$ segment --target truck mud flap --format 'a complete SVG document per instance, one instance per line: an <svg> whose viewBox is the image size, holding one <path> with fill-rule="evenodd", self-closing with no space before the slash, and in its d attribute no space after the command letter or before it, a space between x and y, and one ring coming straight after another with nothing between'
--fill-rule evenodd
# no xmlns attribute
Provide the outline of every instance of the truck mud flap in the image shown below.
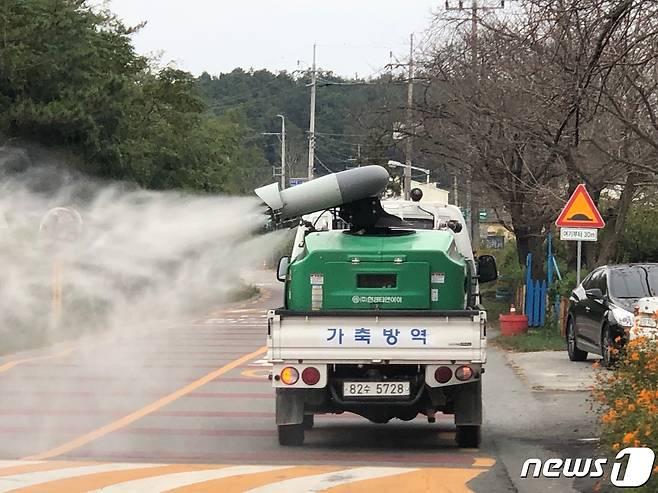
<svg viewBox="0 0 658 493"><path fill-rule="evenodd" d="M455 425L481 425L482 421L482 380L471 383L460 385L456 387L456 392L454 397Z"/></svg>
<svg viewBox="0 0 658 493"><path fill-rule="evenodd" d="M276 389L276 425L290 425L303 423L304 417L304 411L305 397L303 392L295 389Z"/></svg>

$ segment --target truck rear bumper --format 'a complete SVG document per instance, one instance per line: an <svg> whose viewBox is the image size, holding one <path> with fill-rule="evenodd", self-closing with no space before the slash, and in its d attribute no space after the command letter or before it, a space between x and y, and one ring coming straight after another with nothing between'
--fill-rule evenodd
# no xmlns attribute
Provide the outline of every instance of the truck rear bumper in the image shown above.
<svg viewBox="0 0 658 493"><path fill-rule="evenodd" d="M465 385L434 388L422 385L415 389L413 396L406 400L345 400L331 387L320 389L276 389L276 425L291 425L303 423L305 414L317 414L349 412L360 415L374 422L384 423L392 419L412 420L420 413L432 418L436 412L455 415L455 424L460 425L480 425L482 421L481 382L479 380Z"/></svg>

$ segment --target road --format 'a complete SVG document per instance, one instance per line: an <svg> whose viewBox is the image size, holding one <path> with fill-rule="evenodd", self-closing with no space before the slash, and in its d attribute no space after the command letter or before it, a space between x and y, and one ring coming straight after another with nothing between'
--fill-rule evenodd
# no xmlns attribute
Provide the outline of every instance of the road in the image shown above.
<svg viewBox="0 0 658 493"><path fill-rule="evenodd" d="M309 491L350 492L506 492L573 491L571 481L518 479L522 462L529 457L561 457L593 454L590 438L594 434L584 392L535 392L517 376L500 352L491 348L485 381L485 411L484 444L479 450L456 448L451 418L445 416L432 425L422 420L375 425L355 415L319 416L303 448L283 448L278 445L274 421L274 402L265 361L265 310L279 304L280 286L262 280L264 295L258 300L228 307L192 323L117 334L0 360L0 491L73 493L101 489L105 492L175 491L180 492L304 492Z"/></svg>

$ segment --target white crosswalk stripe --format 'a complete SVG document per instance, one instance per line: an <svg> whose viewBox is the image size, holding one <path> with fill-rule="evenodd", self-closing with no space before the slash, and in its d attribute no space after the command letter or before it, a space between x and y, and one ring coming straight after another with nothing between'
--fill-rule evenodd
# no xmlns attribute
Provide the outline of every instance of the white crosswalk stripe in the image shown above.
<svg viewBox="0 0 658 493"><path fill-rule="evenodd" d="M39 463L41 461L31 461L9 460L0 460L0 472L1 474L1 469L11 467L30 465Z"/></svg>
<svg viewBox="0 0 658 493"><path fill-rule="evenodd" d="M250 474L274 471L287 468L292 466L235 466L219 469L214 469L168 474L141 479L123 482L97 490L93 493L151 493L162 492L195 484L217 479L246 474Z"/></svg>
<svg viewBox="0 0 658 493"><path fill-rule="evenodd" d="M296 478L273 483L250 490L246 493L285 493L296 492L315 493L329 488L362 480L373 479L406 473L415 471L418 469L408 468L378 467L363 467L352 469Z"/></svg>
<svg viewBox="0 0 658 493"><path fill-rule="evenodd" d="M71 467L12 475L0 477L0 493L8 492L15 489L38 485L43 483L85 475L99 473L154 467L154 464L118 463L110 463L108 464L101 464Z"/></svg>

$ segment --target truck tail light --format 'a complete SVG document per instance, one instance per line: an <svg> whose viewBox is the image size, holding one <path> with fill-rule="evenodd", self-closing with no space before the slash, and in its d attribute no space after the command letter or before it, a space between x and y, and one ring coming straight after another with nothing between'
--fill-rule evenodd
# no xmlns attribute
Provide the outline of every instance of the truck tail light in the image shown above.
<svg viewBox="0 0 658 493"><path fill-rule="evenodd" d="M319 370L313 367L306 367L302 372L302 378L303 382L307 385L316 385L320 380L320 374Z"/></svg>
<svg viewBox="0 0 658 493"><path fill-rule="evenodd" d="M281 372L281 380L284 384L289 385L294 385L299 379L299 372L295 368L291 367L285 367Z"/></svg>
<svg viewBox="0 0 658 493"><path fill-rule="evenodd" d="M435 377L436 381L442 384L447 383L452 377L452 372L451 368L444 366L435 369Z"/></svg>
<svg viewBox="0 0 658 493"><path fill-rule="evenodd" d="M460 366L455 372L455 376L458 380L462 381L466 381L472 378L473 376L473 371L471 367L467 366Z"/></svg>

